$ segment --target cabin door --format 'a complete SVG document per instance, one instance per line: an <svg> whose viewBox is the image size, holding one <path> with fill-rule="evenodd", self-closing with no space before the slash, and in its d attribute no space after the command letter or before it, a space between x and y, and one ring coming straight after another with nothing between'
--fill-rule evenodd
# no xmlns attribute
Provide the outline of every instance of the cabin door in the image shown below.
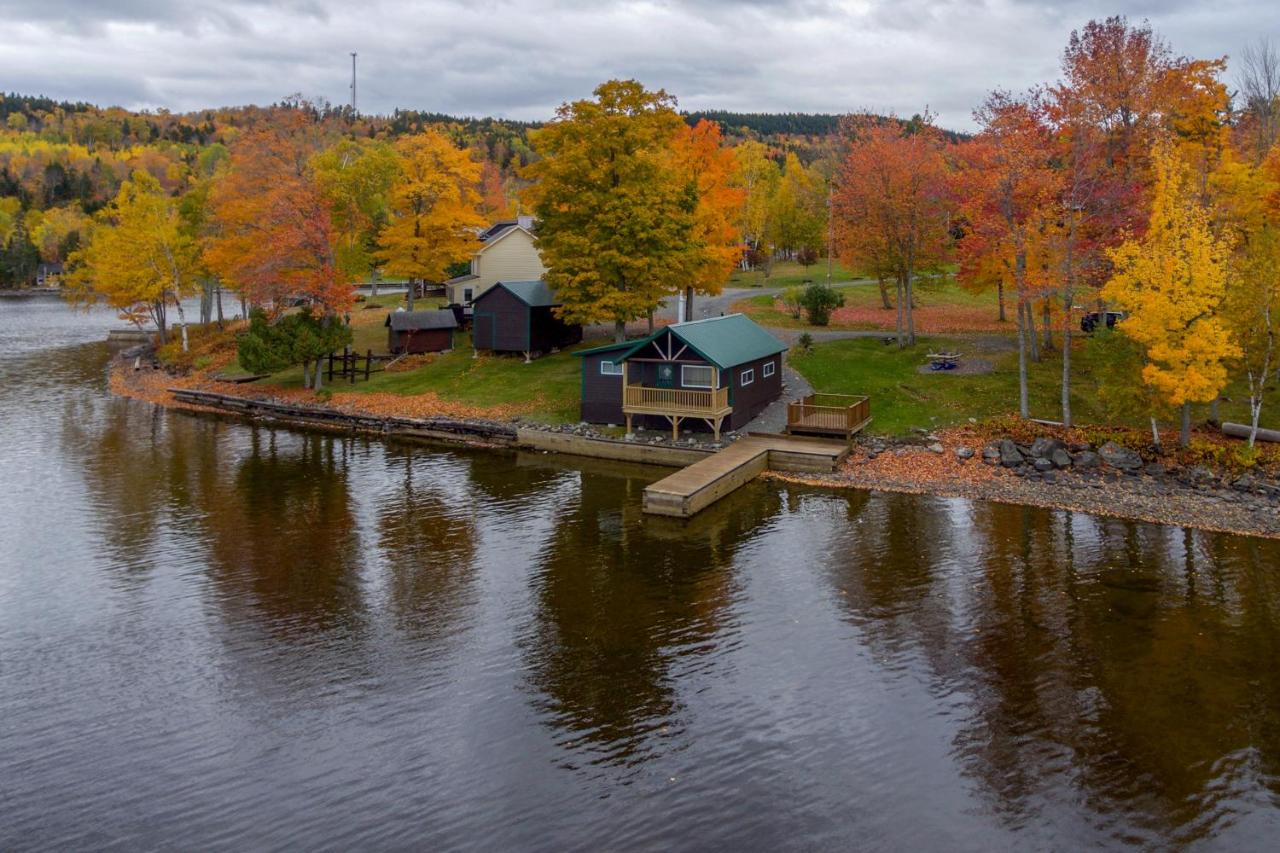
<svg viewBox="0 0 1280 853"><path fill-rule="evenodd" d="M657 387L662 388L674 388L675 365L671 364L659 364L657 367Z"/></svg>

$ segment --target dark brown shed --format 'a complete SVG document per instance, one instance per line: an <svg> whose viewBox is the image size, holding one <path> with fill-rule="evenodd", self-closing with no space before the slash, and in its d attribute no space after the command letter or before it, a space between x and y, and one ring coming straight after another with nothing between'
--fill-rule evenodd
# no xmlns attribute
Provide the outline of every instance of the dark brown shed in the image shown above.
<svg viewBox="0 0 1280 853"><path fill-rule="evenodd" d="M474 345L477 350L523 353L527 357L579 342L582 337L581 325L563 323L553 312L559 303L544 281L499 282L476 298L473 303L472 330Z"/></svg>
<svg viewBox="0 0 1280 853"><path fill-rule="evenodd" d="M392 354L437 352L453 349L454 331L458 325L455 315L451 310L397 311L390 312L385 322L388 332L388 349Z"/></svg>

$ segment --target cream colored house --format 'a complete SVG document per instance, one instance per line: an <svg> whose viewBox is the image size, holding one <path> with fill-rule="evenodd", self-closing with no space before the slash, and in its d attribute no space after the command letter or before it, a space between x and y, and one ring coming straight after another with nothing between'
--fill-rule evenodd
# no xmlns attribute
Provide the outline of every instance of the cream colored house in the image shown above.
<svg viewBox="0 0 1280 853"><path fill-rule="evenodd" d="M522 215L516 219L498 222L479 235L483 244L473 257L469 274L445 281L446 293L449 303L469 306L474 299L500 281L531 281L540 279L546 270L535 247L532 231L532 217Z"/></svg>

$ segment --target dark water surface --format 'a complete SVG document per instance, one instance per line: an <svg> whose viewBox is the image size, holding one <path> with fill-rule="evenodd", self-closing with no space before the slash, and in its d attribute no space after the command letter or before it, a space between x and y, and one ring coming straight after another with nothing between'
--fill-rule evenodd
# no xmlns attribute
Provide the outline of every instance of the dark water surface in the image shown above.
<svg viewBox="0 0 1280 853"><path fill-rule="evenodd" d="M659 471L513 454L459 452L288 432L172 414L106 394L102 337L111 315L73 314L53 300L0 302L0 849L338 849L1078 849L1091 845L1275 850L1280 840L1280 547L1274 542L965 501L751 486L689 524L642 517L639 492Z"/></svg>

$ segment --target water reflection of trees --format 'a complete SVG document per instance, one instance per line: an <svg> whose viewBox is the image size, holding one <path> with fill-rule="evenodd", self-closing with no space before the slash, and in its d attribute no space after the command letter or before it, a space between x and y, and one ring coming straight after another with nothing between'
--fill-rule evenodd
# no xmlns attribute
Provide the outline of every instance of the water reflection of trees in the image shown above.
<svg viewBox="0 0 1280 853"><path fill-rule="evenodd" d="M475 580L477 541L475 510L469 489L469 466L455 457L433 456L407 446L388 445L385 452L386 470L392 483L379 498L377 509L378 537L389 579L388 598L401 629L418 638L441 638L449 632L477 600Z"/></svg>
<svg viewBox="0 0 1280 853"><path fill-rule="evenodd" d="M755 486L686 523L643 516L640 510L642 488L654 479L652 470L586 464L575 499L560 507L553 535L543 551L534 584L538 605L524 648L538 705L565 740L589 762L636 763L656 748L647 742L679 730L676 669L700 666L714 650L717 636L726 631L725 618L735 585L731 569L734 554L781 505L776 490Z"/></svg>
<svg viewBox="0 0 1280 853"><path fill-rule="evenodd" d="M1230 803L1251 790L1280 793L1276 772L1280 751L1280 636L1276 629L1280 582L1269 568L1280 564L1280 547L1273 543L995 504L963 504L963 517L956 517L956 504L889 497L867 516L830 572L852 619L881 651L891 652L886 665L923 677L942 691L968 696L969 715L955 737L952 754L1011 825L1051 819L1056 810L1083 807L1104 834L1114 826L1188 841L1230 822ZM1063 800L1064 783L1079 792L1080 803Z"/></svg>

